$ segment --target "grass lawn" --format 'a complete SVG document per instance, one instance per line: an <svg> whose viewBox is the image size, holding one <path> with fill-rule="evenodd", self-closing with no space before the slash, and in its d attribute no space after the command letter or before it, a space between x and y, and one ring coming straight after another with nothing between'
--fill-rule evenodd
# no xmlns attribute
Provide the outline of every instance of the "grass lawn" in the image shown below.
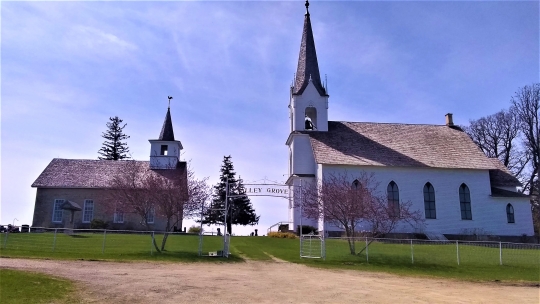
<svg viewBox="0 0 540 304"><path fill-rule="evenodd" d="M457 251L455 243L432 245L416 244L411 248L410 244L389 244L374 242L370 244L367 258L365 251L359 255L350 255L346 240L326 239L326 260L316 259L300 259L299 254L299 240L262 237L231 237L230 259L211 257L198 257L199 237L194 235L169 235L165 252L157 253L152 249L150 235L88 233L71 236L60 233L56 235L56 241L53 233L22 233L9 235L7 241L4 233L0 237L0 245L6 247L0 250L0 255L6 257L28 257L41 258L130 261L136 260L198 262L242 262L244 257L255 260L271 260L270 255L291 262L315 267L387 272L402 275L429 276L482 281L517 281L540 282L540 250L520 249L503 249L503 266L499 265L499 249L486 247L467 245L459 245L460 265L457 265ZM204 236L203 252L222 250L222 238L215 236ZM365 242L359 242L356 249L363 249ZM161 242L162 236L156 236L157 241ZM413 252L414 260L410 257Z"/></svg>
<svg viewBox="0 0 540 304"><path fill-rule="evenodd" d="M41 274L7 269L0 269L0 302L5 304L18 303L67 303L78 302L74 294L75 288L72 282L65 280L56 278Z"/></svg>

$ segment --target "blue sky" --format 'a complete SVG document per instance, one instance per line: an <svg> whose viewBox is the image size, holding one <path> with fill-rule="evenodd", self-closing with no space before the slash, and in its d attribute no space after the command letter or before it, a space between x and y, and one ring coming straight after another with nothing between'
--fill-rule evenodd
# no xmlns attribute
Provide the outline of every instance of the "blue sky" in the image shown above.
<svg viewBox="0 0 540 304"><path fill-rule="evenodd" d="M103 140L101 136L109 117L117 115L127 123L128 143L134 159L148 160L150 149L148 140L158 137L167 108L167 95L172 95L171 113L176 137L184 146L183 160L189 160L198 177L209 177L211 184L216 183L224 154L231 155L237 172L247 182L264 179L282 181L286 179L288 153L285 142L289 132L288 109L289 87L296 69L305 9L303 1L245 1L193 2L1 2L1 223L31 224L36 189L29 187L53 158L96 159ZM329 120L433 124L444 124L444 114L452 112L456 123L461 124L508 107L510 98L519 87L539 81L539 1L450 1L391 2L387 1L311 1L310 11L321 74L328 74ZM260 198L251 199L261 217L259 227L233 228L233 232L247 234L256 228L263 232L272 224L287 219L287 200Z"/></svg>

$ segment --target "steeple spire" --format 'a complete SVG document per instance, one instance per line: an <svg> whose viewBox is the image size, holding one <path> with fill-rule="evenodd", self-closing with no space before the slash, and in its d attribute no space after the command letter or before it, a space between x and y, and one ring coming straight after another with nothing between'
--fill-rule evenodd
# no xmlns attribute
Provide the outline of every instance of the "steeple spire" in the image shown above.
<svg viewBox="0 0 540 304"><path fill-rule="evenodd" d="M164 141L175 141L174 134L170 112L170 106L167 111L165 119L162 128L159 138L159 140Z"/></svg>
<svg viewBox="0 0 540 304"><path fill-rule="evenodd" d="M311 80L318 92L322 96L327 96L326 90L322 85L319 70L315 46L309 12L309 3L307 0L305 4L306 8L303 31L297 69L293 91L293 95L301 95Z"/></svg>

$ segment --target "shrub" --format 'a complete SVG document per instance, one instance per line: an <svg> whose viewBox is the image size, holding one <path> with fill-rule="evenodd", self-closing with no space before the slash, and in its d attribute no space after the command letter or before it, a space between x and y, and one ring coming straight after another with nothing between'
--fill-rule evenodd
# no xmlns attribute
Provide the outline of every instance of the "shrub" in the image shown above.
<svg viewBox="0 0 540 304"><path fill-rule="evenodd" d="M93 229L107 229L109 225L108 222L105 221L100 219L93 219L90 224L90 228Z"/></svg>
<svg viewBox="0 0 540 304"><path fill-rule="evenodd" d="M188 233L194 233L199 234L201 232L201 228L200 226L196 226L194 225L189 228Z"/></svg>
<svg viewBox="0 0 540 304"><path fill-rule="evenodd" d="M295 239L296 237L297 236L293 233L289 232L269 232L268 235L268 237L277 238L282 238Z"/></svg>

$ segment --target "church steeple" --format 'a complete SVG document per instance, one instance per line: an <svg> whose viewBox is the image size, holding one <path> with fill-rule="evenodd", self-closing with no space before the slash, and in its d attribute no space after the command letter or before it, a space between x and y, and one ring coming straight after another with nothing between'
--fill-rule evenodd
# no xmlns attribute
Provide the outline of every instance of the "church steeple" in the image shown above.
<svg viewBox="0 0 540 304"><path fill-rule="evenodd" d="M296 75L292 93L295 95L301 95L311 80L314 85L321 97L322 96L327 96L327 93L321 82L316 52L312 29L309 11L309 2L306 0L306 11L305 18L298 62Z"/></svg>
<svg viewBox="0 0 540 304"><path fill-rule="evenodd" d="M164 141L175 141L174 134L170 112L170 107L169 107L161 130L160 135L158 139Z"/></svg>
<svg viewBox="0 0 540 304"><path fill-rule="evenodd" d="M170 110L170 104L158 139L153 140L149 140L151 145L150 160L150 169L175 169L180 159L181 151L183 148L181 142L177 140L175 140L174 135ZM169 101L173 98L169 96Z"/></svg>
<svg viewBox="0 0 540 304"><path fill-rule="evenodd" d="M306 10L299 56L295 79L290 89L290 102L289 104L291 132L296 131L328 131L328 93L321 81L318 64L310 18L309 7L309 2L306 0Z"/></svg>

